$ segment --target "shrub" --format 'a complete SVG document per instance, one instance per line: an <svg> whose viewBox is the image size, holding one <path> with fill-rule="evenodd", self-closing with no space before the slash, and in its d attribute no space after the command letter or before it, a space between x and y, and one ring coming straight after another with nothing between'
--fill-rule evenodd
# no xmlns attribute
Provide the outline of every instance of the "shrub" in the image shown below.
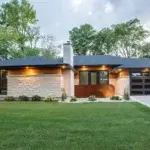
<svg viewBox="0 0 150 150"><path fill-rule="evenodd" d="M7 97L3 100L8 101L15 101L17 99L15 97L11 96Z"/></svg>
<svg viewBox="0 0 150 150"><path fill-rule="evenodd" d="M97 99L95 95L92 95L88 97L88 100L91 101L96 101Z"/></svg>
<svg viewBox="0 0 150 150"><path fill-rule="evenodd" d="M44 99L45 102L58 102L58 98L57 100L56 96L52 95L49 96Z"/></svg>
<svg viewBox="0 0 150 150"><path fill-rule="evenodd" d="M118 96L113 96L109 99L114 100L120 100L122 99Z"/></svg>
<svg viewBox="0 0 150 150"><path fill-rule="evenodd" d="M62 88L62 101L65 101L67 99L67 95L65 90L66 89Z"/></svg>
<svg viewBox="0 0 150 150"><path fill-rule="evenodd" d="M19 96L18 99L20 101L30 101L30 98L28 96L22 95L23 96Z"/></svg>
<svg viewBox="0 0 150 150"><path fill-rule="evenodd" d="M32 95L31 101L42 101L42 97L41 97L38 95L34 95L33 97Z"/></svg>
<svg viewBox="0 0 150 150"><path fill-rule="evenodd" d="M125 88L123 98L126 100L130 100L130 96L127 88L126 90Z"/></svg>
<svg viewBox="0 0 150 150"><path fill-rule="evenodd" d="M77 97L71 97L70 100L72 102L76 102L78 100Z"/></svg>

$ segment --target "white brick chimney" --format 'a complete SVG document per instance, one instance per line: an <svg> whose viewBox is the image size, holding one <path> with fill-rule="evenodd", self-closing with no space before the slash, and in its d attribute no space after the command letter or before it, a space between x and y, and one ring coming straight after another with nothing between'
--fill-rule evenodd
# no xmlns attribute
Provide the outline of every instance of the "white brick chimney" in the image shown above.
<svg viewBox="0 0 150 150"><path fill-rule="evenodd" d="M64 87L68 96L71 97L69 96L74 96L74 71L70 68L65 69L63 71L63 75ZM66 42L68 43L64 43L63 46L63 62L64 64L68 64L72 66L73 68L73 50L70 42Z"/></svg>
<svg viewBox="0 0 150 150"><path fill-rule="evenodd" d="M73 66L73 50L70 42L68 40L68 42L63 44L63 62L66 64L71 64L69 65Z"/></svg>

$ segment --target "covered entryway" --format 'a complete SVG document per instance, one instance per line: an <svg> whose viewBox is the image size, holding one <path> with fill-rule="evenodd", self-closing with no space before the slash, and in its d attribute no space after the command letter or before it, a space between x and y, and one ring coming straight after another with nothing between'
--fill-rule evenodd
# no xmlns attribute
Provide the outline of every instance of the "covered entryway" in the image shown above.
<svg viewBox="0 0 150 150"><path fill-rule="evenodd" d="M130 75L130 94L133 95L150 95L150 72L131 72Z"/></svg>

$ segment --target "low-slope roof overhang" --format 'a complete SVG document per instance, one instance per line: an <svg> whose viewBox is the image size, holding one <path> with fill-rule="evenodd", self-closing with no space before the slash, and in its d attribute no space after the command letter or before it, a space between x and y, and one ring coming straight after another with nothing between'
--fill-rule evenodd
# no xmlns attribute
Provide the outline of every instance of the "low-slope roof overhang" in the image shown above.
<svg viewBox="0 0 150 150"><path fill-rule="evenodd" d="M74 66L72 66L63 62L63 58L50 59L42 57L32 57L20 58L8 60L4 60L0 62L0 69L14 68L27 67L60 67L63 65L67 66L71 69L74 70L74 67L85 66L98 66L103 65L112 66L116 69L127 69L146 68L150 68L150 59L140 59L124 58L116 56L104 55L90 55L88 56L74 56L74 63L73 61Z"/></svg>
<svg viewBox="0 0 150 150"><path fill-rule="evenodd" d="M41 57L27 57L25 58L19 58L7 60L4 60L0 62L0 69L9 69L18 68L33 67L44 68L42 67L57 68L63 67L62 68L65 66L65 68L69 68L73 70L74 71L75 71L73 67L69 64L65 63L63 63L63 59L61 58L52 59Z"/></svg>

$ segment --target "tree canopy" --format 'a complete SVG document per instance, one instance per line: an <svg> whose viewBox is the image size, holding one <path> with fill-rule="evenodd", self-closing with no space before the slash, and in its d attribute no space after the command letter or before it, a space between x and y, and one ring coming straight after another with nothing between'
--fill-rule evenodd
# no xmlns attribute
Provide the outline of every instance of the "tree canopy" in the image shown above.
<svg viewBox="0 0 150 150"><path fill-rule="evenodd" d="M59 53L61 47L59 47L60 45L55 44L55 38L54 37L50 35L45 35L47 36L42 36L41 46L42 44L41 52L42 56L48 58L54 58L58 57L58 53Z"/></svg>
<svg viewBox="0 0 150 150"><path fill-rule="evenodd" d="M95 37L96 32L91 25L87 24L83 25L82 24L79 28L77 27L73 28L69 33L70 33L70 40L72 41L72 45L74 50L74 53L78 55L86 55L92 51L93 41L93 40Z"/></svg>
<svg viewBox="0 0 150 150"><path fill-rule="evenodd" d="M92 55L99 54L109 54L126 57L141 57L143 52L143 49L147 49L146 48L143 43L148 36L149 38L149 32L145 30L138 19L128 20L127 22L114 25L108 28L104 28L99 31L96 31L92 26L88 24L82 25L79 28L75 27L69 32L70 34L70 39L72 43L74 51L76 55L87 55L88 53L86 52L90 52L89 54L94 54ZM91 28L86 28L86 31L85 28L87 26Z"/></svg>
<svg viewBox="0 0 150 150"><path fill-rule="evenodd" d="M41 52L42 48L43 50L42 45L38 45L36 44L41 42L42 38L40 34L40 29L37 25L38 20L37 20L36 16L36 12L33 7L29 2L28 0L11 0L11 1L4 3L0 6L0 59L8 59L21 57L32 56L38 56L44 54ZM52 52L55 53L55 51Z"/></svg>

